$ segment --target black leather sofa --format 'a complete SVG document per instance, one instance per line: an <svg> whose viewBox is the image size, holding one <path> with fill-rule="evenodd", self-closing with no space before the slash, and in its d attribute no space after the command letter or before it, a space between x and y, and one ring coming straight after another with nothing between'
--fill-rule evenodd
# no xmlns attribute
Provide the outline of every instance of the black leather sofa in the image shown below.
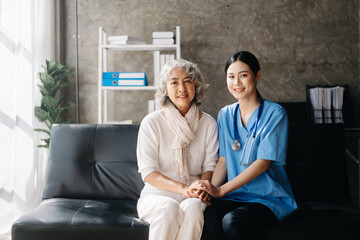
<svg viewBox="0 0 360 240"><path fill-rule="evenodd" d="M143 185L140 175L137 171L136 157L137 125L53 125L46 183L43 195L43 200L40 206L20 217L12 226L12 240L50 240L65 239L69 240L116 239L147 239L149 224L137 218L136 203ZM288 157L286 168L299 208L294 212L276 225L258 230L265 239L360 239L360 212L351 204L345 157L344 130L342 125L302 125L290 125L289 132ZM201 239L209 239L206 229Z"/></svg>

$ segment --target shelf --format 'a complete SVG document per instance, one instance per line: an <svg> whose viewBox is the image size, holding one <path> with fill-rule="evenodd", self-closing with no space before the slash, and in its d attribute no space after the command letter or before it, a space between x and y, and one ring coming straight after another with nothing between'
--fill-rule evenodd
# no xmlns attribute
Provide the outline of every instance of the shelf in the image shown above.
<svg viewBox="0 0 360 240"><path fill-rule="evenodd" d="M106 30L102 27L99 27L98 55L98 123L100 124L108 121L107 116L107 112L108 92L113 91L156 91L157 87L155 86L102 86L103 73L108 71L107 66L107 55L109 51L147 51L153 53L153 70L154 80L155 84L159 81L161 60L160 59L160 51L171 51L175 52L176 59L181 59L180 28L179 26L175 26L175 44L167 45L142 44L140 45L113 45L108 43Z"/></svg>
<svg viewBox="0 0 360 240"><path fill-rule="evenodd" d="M102 45L101 47L108 50L113 50L132 51L152 51L171 50L176 50L177 46L175 45L153 45L147 44L149 45Z"/></svg>
<svg viewBox="0 0 360 240"><path fill-rule="evenodd" d="M158 88L155 86L143 86L139 87L133 86L125 87L113 86L115 87L108 86L110 87L104 87L103 85L102 89L105 90L121 90L119 91L128 90L155 90Z"/></svg>

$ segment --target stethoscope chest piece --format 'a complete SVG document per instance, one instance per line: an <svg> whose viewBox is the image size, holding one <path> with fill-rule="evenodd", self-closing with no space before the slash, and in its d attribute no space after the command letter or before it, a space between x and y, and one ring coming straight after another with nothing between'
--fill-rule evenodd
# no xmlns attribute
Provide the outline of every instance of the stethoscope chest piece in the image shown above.
<svg viewBox="0 0 360 240"><path fill-rule="evenodd" d="M248 134L245 141L244 148L241 155L240 160L240 165L244 166L248 165L251 153L253 146L254 140L257 135L257 128L258 124L263 108L263 100L260 95L261 94L258 94L260 105L257 117ZM234 136L234 142L231 146L232 150L236 151L240 151L241 146L238 140L239 140L239 135L237 125L237 113L239 108L239 104L235 107L234 118L234 129L235 133ZM248 156L246 163L243 163L243 157L245 150L247 147L247 145L249 137L252 137L251 144Z"/></svg>
<svg viewBox="0 0 360 240"><path fill-rule="evenodd" d="M239 144L238 139L235 139L235 141L232 145L232 149L235 151L239 151L241 147L240 142Z"/></svg>

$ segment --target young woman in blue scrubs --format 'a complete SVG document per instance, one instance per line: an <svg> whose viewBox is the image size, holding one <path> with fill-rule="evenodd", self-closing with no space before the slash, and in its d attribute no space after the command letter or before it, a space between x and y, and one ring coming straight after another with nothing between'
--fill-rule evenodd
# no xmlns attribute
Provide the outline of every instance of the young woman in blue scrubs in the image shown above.
<svg viewBox="0 0 360 240"><path fill-rule="evenodd" d="M249 52L243 51L232 55L226 64L225 70L228 90L238 101L221 109L218 115L218 124L220 148L219 153L220 157L214 172L211 182L203 180L198 181L192 185L192 188L205 191L215 198L205 212L205 225L214 239L260 239L257 233L257 229L273 224L282 219L296 209L297 207L284 167L287 147L288 122L285 110L279 105L268 100L263 100L256 88L257 84L260 80L261 76L260 66L256 57Z"/></svg>

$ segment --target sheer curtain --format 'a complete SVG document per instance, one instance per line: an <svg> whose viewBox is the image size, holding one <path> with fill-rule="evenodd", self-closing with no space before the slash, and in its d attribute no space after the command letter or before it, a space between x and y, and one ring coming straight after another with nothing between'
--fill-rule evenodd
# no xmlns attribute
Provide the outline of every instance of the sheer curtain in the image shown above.
<svg viewBox="0 0 360 240"><path fill-rule="evenodd" d="M37 149L40 137L32 129L40 126L34 117L33 110L35 105L39 105L41 97L37 86L38 82L37 73L45 63L45 59L54 59L54 28L55 24L54 7L54 0L0 0L0 239L11 239L10 232L12 223L22 214L38 205L41 200L41 196L44 183L44 177L47 155L47 149Z"/></svg>

